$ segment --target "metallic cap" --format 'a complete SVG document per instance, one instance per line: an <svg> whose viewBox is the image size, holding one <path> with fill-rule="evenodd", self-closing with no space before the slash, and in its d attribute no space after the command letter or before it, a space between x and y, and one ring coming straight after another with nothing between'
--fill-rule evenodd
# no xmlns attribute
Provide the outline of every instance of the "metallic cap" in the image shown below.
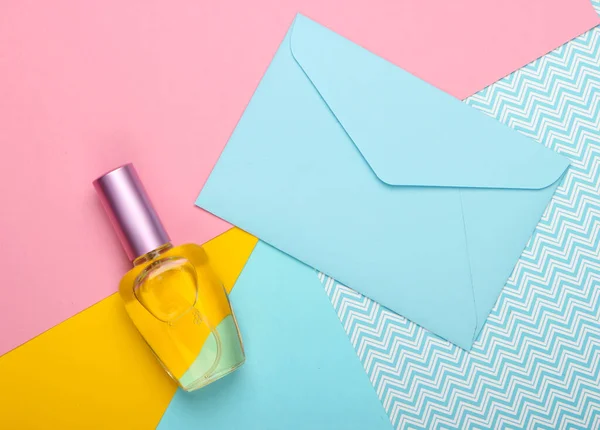
<svg viewBox="0 0 600 430"><path fill-rule="evenodd" d="M127 255L131 261L169 242L170 239L156 213L133 165L129 163L110 171L95 180L93 184Z"/></svg>

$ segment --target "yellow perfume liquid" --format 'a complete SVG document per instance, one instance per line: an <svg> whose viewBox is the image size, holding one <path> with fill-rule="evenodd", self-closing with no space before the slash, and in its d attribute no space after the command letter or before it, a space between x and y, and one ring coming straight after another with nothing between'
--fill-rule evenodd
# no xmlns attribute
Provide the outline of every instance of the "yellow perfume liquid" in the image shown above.
<svg viewBox="0 0 600 430"><path fill-rule="evenodd" d="M243 345L236 320L225 289L210 267L207 255L202 247L194 244L173 247L132 164L127 164L111 171L94 181L95 188L126 253L134 267L121 279L119 291L131 320L166 371L184 390L191 391L202 387L237 369L245 360Z"/></svg>
<svg viewBox="0 0 600 430"><path fill-rule="evenodd" d="M131 319L165 369L179 384L184 390L190 391L201 387L231 372L243 364L245 358L239 330L224 287L212 271L206 254L201 246L189 244L173 248L168 245L136 259L134 268L125 275L120 284L119 291Z"/></svg>

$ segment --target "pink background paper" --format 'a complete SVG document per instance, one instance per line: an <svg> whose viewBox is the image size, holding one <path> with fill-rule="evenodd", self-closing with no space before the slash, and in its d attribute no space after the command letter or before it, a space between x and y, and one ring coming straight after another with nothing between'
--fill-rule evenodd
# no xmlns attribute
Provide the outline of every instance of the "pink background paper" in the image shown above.
<svg viewBox="0 0 600 430"><path fill-rule="evenodd" d="M589 0L422 1L355 0L153 1L146 0L46 1L4 0L0 6L0 257L2 273L0 292L0 355L114 292L119 279L129 266L92 190L91 181L106 170L128 161L134 161L174 241L202 242L226 230L228 225L193 207L194 200L296 12L303 13L462 99L599 23Z"/></svg>

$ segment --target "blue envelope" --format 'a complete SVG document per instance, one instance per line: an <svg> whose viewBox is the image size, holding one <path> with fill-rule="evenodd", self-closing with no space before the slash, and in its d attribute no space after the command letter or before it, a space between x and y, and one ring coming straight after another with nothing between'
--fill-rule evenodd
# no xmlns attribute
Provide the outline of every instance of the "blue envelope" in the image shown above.
<svg viewBox="0 0 600 430"><path fill-rule="evenodd" d="M305 17L298 15L278 50L199 197L196 204L461 347L470 349L569 164L567 159L477 111L405 71Z"/></svg>

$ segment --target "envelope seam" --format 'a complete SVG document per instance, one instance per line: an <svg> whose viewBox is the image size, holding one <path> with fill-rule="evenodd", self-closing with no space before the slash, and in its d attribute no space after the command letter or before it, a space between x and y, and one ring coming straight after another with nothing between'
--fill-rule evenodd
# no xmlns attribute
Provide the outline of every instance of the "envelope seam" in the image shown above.
<svg viewBox="0 0 600 430"><path fill-rule="evenodd" d="M475 297L475 291L473 278L472 271L472 267L470 255L470 251L468 243L468 236L466 224L464 207L462 195L462 190L458 189L459 198L461 209L464 236L465 238L465 244L467 251L467 262L469 270L469 277L470 281L473 304L474 317L475 321L475 325L473 329L472 341L474 342L477 335L478 330L478 326L477 303Z"/></svg>
<svg viewBox="0 0 600 430"><path fill-rule="evenodd" d="M384 180L373 167L361 150L359 146L344 125L340 120L327 100L323 95L315 83L294 52L294 32L296 24L294 21L290 35L289 46L291 56L294 62L295 62L311 85L315 90L335 120L352 143L364 161L375 176L377 178L383 183L390 186L395 186L395 185Z"/></svg>

